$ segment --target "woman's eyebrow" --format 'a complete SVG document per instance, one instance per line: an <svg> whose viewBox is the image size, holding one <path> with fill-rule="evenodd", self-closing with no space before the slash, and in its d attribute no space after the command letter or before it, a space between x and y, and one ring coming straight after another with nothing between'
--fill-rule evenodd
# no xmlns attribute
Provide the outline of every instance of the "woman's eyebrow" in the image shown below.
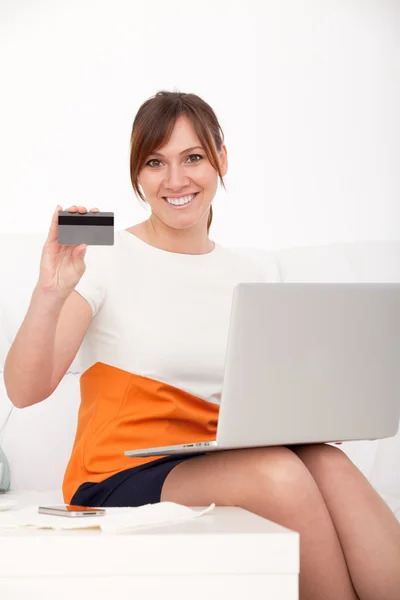
<svg viewBox="0 0 400 600"><path fill-rule="evenodd" d="M204 149L200 146L196 146L188 148L179 153L182 155L198 148L202 150ZM156 152L152 152L149 156L155 155L156 156L164 157L164 155L160 153Z"/></svg>

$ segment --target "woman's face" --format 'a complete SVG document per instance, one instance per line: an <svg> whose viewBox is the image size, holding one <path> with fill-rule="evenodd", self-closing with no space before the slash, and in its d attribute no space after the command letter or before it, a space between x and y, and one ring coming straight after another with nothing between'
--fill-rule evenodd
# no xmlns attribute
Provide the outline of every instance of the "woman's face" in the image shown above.
<svg viewBox="0 0 400 600"><path fill-rule="evenodd" d="M146 158L146 162L139 174L138 180L144 195L152 210L152 216L156 216L167 225L176 229L184 229L189 228L204 220L206 225L210 206L216 192L218 183L218 173L210 163L189 119L182 115L177 121L168 144ZM197 194L189 203L178 207L169 204L165 198L180 198L189 199L193 194ZM224 144L220 154L221 170L223 177L227 171L227 152Z"/></svg>

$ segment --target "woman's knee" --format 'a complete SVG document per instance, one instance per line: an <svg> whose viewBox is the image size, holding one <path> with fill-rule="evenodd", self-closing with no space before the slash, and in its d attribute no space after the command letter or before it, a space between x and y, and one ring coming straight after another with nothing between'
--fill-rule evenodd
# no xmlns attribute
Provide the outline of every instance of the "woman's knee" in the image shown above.
<svg viewBox="0 0 400 600"><path fill-rule="evenodd" d="M248 456L246 477L247 485L241 489L244 502L263 501L272 501L288 509L291 505L297 506L301 498L310 494L311 486L315 487L315 483L310 473L297 455L285 446L274 446L274 447L251 449Z"/></svg>

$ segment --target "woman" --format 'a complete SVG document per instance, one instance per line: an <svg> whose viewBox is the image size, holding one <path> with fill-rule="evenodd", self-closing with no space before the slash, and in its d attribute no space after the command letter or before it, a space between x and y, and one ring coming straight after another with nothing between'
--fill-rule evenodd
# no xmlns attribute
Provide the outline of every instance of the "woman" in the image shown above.
<svg viewBox="0 0 400 600"><path fill-rule="evenodd" d="M227 151L216 115L208 104L196 95L161 91L142 105L133 122L130 167L133 190L152 208L148 220L116 233L114 247L91 247L84 262L85 245L60 247L57 241L57 206L42 255L39 277L26 318L7 356L5 379L9 396L16 406L23 407L45 399L56 389L81 345L84 370L81 380L81 403L75 442L62 486L66 503L100 506L140 505L164 500L194 506L215 504L239 506L299 532L301 541L300 597L309 599L362 600L395 600L400 595L400 525L390 509L341 449L326 444L234 450L202 455L128 459L123 450L211 439L215 437L232 291L238 281L262 281L263 275L255 263L209 240L213 197L227 170ZM70 212L87 212L84 206L70 206Z"/></svg>

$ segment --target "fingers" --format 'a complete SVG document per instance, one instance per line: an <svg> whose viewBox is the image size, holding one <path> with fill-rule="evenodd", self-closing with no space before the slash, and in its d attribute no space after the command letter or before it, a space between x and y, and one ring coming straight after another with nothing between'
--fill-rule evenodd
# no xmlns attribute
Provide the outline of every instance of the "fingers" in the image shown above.
<svg viewBox="0 0 400 600"><path fill-rule="evenodd" d="M85 256L87 248L87 244L81 244L81 245L73 247L74 246L71 247L72 249L73 256L78 259L83 260Z"/></svg>
<svg viewBox="0 0 400 600"><path fill-rule="evenodd" d="M52 241L56 241L58 237L58 214L61 209L62 211L62 207L59 204L53 214L51 223L47 239L47 241L51 242Z"/></svg>
<svg viewBox="0 0 400 600"><path fill-rule="evenodd" d="M82 214L88 212L86 207L84 206L72 205L71 207L67 208L66 207L66 211L73 212L78 212ZM100 212L98 208L96 207L91 209L90 208L89 212Z"/></svg>
<svg viewBox="0 0 400 600"><path fill-rule="evenodd" d="M53 241L57 241L58 237L58 213L63 210L61 206L57 204L57 207L53 214L47 240L49 242ZM66 211L71 212L79 212L80 214L84 214L89 211L87 211L86 207L82 206L73 205L70 207L65 209ZM88 212L100 212L98 207L94 207Z"/></svg>

